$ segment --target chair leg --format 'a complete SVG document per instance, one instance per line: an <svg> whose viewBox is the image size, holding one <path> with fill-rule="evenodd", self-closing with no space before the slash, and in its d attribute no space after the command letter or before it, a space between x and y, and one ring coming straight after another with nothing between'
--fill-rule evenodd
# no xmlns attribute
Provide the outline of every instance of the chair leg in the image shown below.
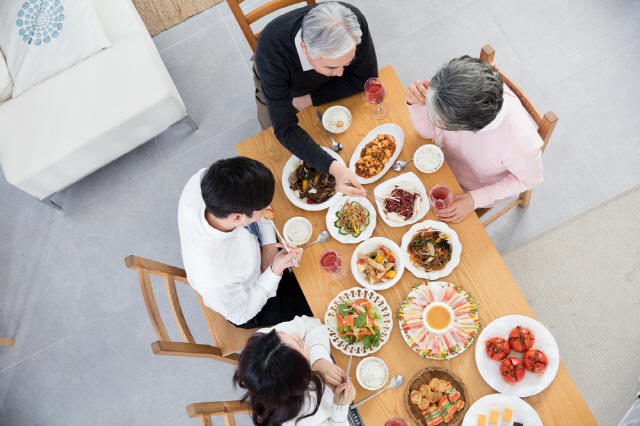
<svg viewBox="0 0 640 426"><path fill-rule="evenodd" d="M194 132L198 130L199 128L195 121L190 117L188 113L182 118L182 119L175 123L174 124L174 125L183 124L188 124Z"/></svg>
<svg viewBox="0 0 640 426"><path fill-rule="evenodd" d="M38 198L39 201L45 204L58 210L62 210L62 207L51 200L51 199L53 196L53 194L49 196L42 198Z"/></svg>
<svg viewBox="0 0 640 426"><path fill-rule="evenodd" d="M532 190L528 190L522 193L521 193L519 197L521 201L520 200L520 205L523 209L524 208L528 207L530 203L532 192Z"/></svg>
<svg viewBox="0 0 640 426"><path fill-rule="evenodd" d="M11 347L14 345L14 340L6 338L0 338L0 345Z"/></svg>

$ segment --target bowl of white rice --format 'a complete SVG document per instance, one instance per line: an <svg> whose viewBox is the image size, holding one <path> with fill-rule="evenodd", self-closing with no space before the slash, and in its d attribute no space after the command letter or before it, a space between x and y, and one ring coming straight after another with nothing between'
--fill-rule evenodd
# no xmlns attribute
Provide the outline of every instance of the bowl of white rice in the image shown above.
<svg viewBox="0 0 640 426"><path fill-rule="evenodd" d="M438 170L442 165L444 161L444 155L442 151L438 146L431 144L427 144L420 147L414 154L414 162L419 171L426 173L432 173Z"/></svg>
<svg viewBox="0 0 640 426"><path fill-rule="evenodd" d="M369 357L362 360L359 364L356 371L356 376L359 383L362 387L368 390L377 390L383 387L388 378L388 368L382 359L375 357Z"/></svg>
<svg viewBox="0 0 640 426"><path fill-rule="evenodd" d="M351 121L351 114L349 110L345 107L341 106L333 106L326 110L322 117L322 121L323 125L329 132L337 134L342 133L347 130L350 125Z"/></svg>
<svg viewBox="0 0 640 426"><path fill-rule="evenodd" d="M307 242L311 238L313 230L311 222L303 217L293 217L286 222L283 229L283 237L289 242L298 246Z"/></svg>

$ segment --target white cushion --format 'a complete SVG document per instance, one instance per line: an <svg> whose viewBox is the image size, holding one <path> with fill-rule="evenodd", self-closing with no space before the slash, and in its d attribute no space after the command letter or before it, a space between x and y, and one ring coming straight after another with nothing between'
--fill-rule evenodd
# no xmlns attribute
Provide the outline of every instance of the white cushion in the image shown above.
<svg viewBox="0 0 640 426"><path fill-rule="evenodd" d="M10 98L12 93L13 83L6 64L3 54L0 51L0 104Z"/></svg>
<svg viewBox="0 0 640 426"><path fill-rule="evenodd" d="M0 48L4 53L13 82L13 97L15 98L37 84L69 68L111 45L101 26L91 0L1 0L0 5Z"/></svg>
<svg viewBox="0 0 640 426"><path fill-rule="evenodd" d="M110 162L144 142L180 119L186 114L186 109L166 71L155 48L148 43L149 36L140 32L135 32L114 42L112 48L104 50L60 74L34 87L20 96L0 106L0 162L8 182L37 197L46 197L66 187ZM29 125L24 117L37 117L37 125Z"/></svg>
<svg viewBox="0 0 640 426"><path fill-rule="evenodd" d="M93 4L97 12L98 17L107 36L112 42L133 32L139 31L149 35L148 31L131 0L93 0Z"/></svg>

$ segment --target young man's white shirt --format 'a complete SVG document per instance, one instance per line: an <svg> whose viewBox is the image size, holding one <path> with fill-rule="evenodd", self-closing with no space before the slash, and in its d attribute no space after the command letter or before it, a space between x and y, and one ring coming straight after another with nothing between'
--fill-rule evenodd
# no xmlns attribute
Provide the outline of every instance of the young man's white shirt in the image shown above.
<svg viewBox="0 0 640 426"><path fill-rule="evenodd" d="M191 177L182 192L179 203L178 220L183 261L189 283L202 297L205 305L224 316L227 320L237 325L243 324L254 317L261 311L268 299L275 296L281 277L274 274L269 266L263 273L261 269L261 255L260 244L265 245L278 242L270 222L262 218L257 221L260 234L260 243L256 236L244 227L238 227L230 232L222 232L210 226L205 217L206 208L202 196L200 182L206 167Z"/></svg>
<svg viewBox="0 0 640 426"><path fill-rule="evenodd" d="M318 359L325 359L331 362L329 333L327 328L320 320L305 316L297 316L293 320L279 324L274 327L262 329L257 332L266 333L275 328L276 332L291 334L298 333L303 341L309 345L311 367ZM283 424L283 426L348 426L348 418L349 406L344 406L339 410L337 405L333 404L333 390L326 384L318 411L314 415L301 420L296 424L296 419L312 412L316 405L316 396L315 392L310 392L303 408L298 417Z"/></svg>

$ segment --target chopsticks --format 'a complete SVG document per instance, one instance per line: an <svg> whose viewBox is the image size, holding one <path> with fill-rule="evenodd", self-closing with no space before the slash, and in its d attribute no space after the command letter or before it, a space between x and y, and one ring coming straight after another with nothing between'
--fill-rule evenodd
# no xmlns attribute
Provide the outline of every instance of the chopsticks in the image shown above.
<svg viewBox="0 0 640 426"><path fill-rule="evenodd" d="M353 348L355 345L354 343L350 348L351 355L350 356L347 370L345 376L345 382L343 383L347 383L349 379L349 373L353 356ZM341 410L343 406L342 404L344 400L344 395L346 392L346 387L345 389L341 394L338 403L338 410Z"/></svg>
<svg viewBox="0 0 640 426"><path fill-rule="evenodd" d="M400 200L396 197L386 196L388 197L383 197L377 196L365 190L366 193L370 196L374 198L374 199L382 204L386 203L385 202L385 200L393 200L397 201ZM355 188L351 184L347 182L345 185L350 187Z"/></svg>
<svg viewBox="0 0 640 426"><path fill-rule="evenodd" d="M285 241L279 232L274 222L270 217L269 220L274 228L275 231L282 242L287 253L291 252L290 251L286 243L286 239ZM294 257L292 260L295 267L299 267L299 265Z"/></svg>

